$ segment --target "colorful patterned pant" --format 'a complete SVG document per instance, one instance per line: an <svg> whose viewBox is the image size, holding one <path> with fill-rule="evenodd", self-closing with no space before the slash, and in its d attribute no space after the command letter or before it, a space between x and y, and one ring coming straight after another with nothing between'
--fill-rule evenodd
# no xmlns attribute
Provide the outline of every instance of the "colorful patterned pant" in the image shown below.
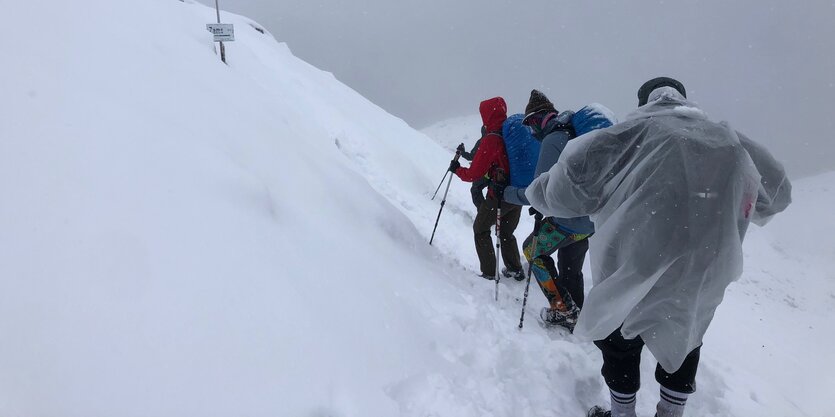
<svg viewBox="0 0 835 417"><path fill-rule="evenodd" d="M582 267L588 248L588 238L591 234L577 234L569 232L561 228L549 218L545 218L537 239L536 253L532 254L533 233L524 241L523 252L531 267L532 273L552 308L562 311L566 309L566 298L570 298L578 307L582 307L583 295L583 282ZM550 256L558 251L559 270Z"/></svg>

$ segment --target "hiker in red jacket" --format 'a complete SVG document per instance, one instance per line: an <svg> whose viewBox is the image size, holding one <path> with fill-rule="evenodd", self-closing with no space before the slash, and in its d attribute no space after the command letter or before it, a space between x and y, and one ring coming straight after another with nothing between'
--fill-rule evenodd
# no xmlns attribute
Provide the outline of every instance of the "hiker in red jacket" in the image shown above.
<svg viewBox="0 0 835 417"><path fill-rule="evenodd" d="M472 182L486 177L493 182L502 182L509 177L509 163L502 136L502 125L507 117L507 107L503 98L496 97L481 102L479 109L487 133L482 139L477 152L469 168L461 167L457 160L453 160L449 169L465 182ZM475 244L480 263L481 277L491 280L495 279L496 267L496 256L490 235L492 226L496 224L496 211L499 200L491 188L486 199L479 208L473 226ZM521 206L502 202L501 209L500 237L502 257L506 266L502 272L504 276L520 280L524 279L517 242L513 234L520 220Z"/></svg>

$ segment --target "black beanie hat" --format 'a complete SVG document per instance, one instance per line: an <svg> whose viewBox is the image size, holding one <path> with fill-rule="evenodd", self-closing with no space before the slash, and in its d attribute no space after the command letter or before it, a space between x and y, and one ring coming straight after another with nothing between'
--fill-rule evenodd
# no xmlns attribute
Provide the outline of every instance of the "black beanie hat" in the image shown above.
<svg viewBox="0 0 835 417"><path fill-rule="evenodd" d="M543 93L535 89L531 91L529 102L526 107L525 111L525 115L529 115L529 114L543 110L549 110L547 111L557 112L554 106Z"/></svg>
<svg viewBox="0 0 835 417"><path fill-rule="evenodd" d="M674 79L667 77L658 77L645 82L638 91L639 107L647 104L650 95L652 91L661 87L668 86L677 90L680 94L686 98L686 90L682 83Z"/></svg>

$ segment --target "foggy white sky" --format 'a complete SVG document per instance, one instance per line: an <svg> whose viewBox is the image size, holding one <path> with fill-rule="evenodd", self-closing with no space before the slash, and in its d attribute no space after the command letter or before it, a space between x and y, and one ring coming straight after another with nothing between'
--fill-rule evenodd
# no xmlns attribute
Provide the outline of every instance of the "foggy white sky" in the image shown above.
<svg viewBox="0 0 835 417"><path fill-rule="evenodd" d="M688 95L715 118L729 120L737 129L768 145L786 164L793 177L835 168L835 0L674 0L660 1L462 0L220 0L221 8L253 18L266 26L281 41L287 43L296 55L327 71L390 112L418 128L454 116L475 114L479 100L497 95L505 96L512 112L522 112L531 88L543 89L559 109L575 108L594 101L610 106L621 118L637 105L636 91L642 82L657 75L673 76L686 84Z"/></svg>

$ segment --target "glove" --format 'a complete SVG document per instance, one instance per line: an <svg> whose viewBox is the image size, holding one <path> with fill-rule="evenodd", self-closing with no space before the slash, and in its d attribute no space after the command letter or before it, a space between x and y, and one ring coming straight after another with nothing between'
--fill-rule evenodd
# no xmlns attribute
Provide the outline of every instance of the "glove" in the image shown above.
<svg viewBox="0 0 835 417"><path fill-rule="evenodd" d="M529 210L529 214L533 216L534 216L535 220L534 227L534 235L538 235L540 231L541 227L543 223L543 214L538 211L532 207L530 207Z"/></svg>
<svg viewBox="0 0 835 417"><path fill-rule="evenodd" d="M455 173L461 165L460 164L457 160L452 160L449 167L449 171L453 173Z"/></svg>
<svg viewBox="0 0 835 417"><path fill-rule="evenodd" d="M466 151L466 150L463 143L460 143L456 149L456 151L457 153L462 155L467 152Z"/></svg>

